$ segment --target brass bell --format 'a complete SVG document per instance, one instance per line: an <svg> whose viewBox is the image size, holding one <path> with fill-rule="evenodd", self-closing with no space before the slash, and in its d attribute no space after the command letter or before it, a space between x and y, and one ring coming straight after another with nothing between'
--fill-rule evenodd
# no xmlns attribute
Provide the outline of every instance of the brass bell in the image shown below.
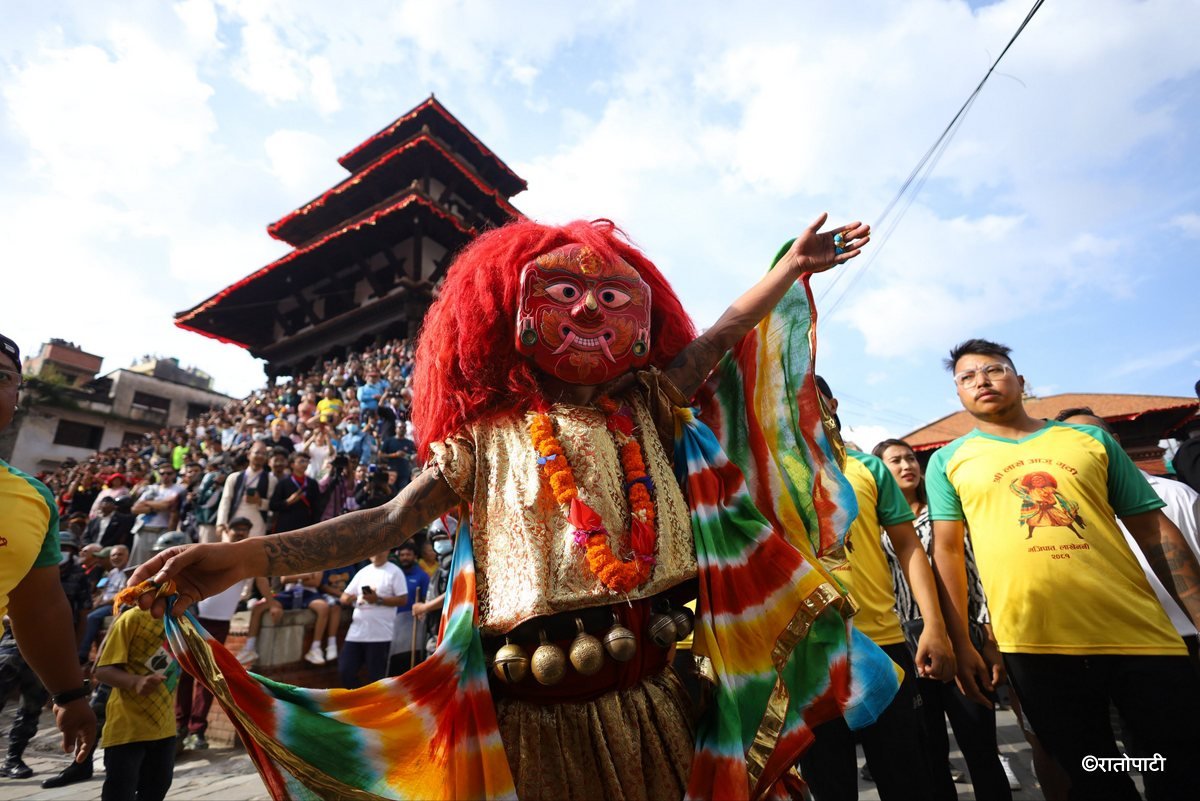
<svg viewBox="0 0 1200 801"><path fill-rule="evenodd" d="M539 633L541 643L534 653L532 659L532 671L535 678L540 684L548 686L556 684L562 680L565 674L567 661L562 649L549 641L544 630Z"/></svg>
<svg viewBox="0 0 1200 801"><path fill-rule="evenodd" d="M676 641L676 624L670 615L661 613L655 613L650 616L647 628L647 633L652 642L664 649L672 646Z"/></svg>
<svg viewBox="0 0 1200 801"><path fill-rule="evenodd" d="M577 635L571 643L568 654L570 662L577 672L585 676L591 676L598 672L603 666L603 648L598 638L585 632L582 620L576 616Z"/></svg>
<svg viewBox="0 0 1200 801"><path fill-rule="evenodd" d="M614 624L606 634L603 639L604 648L613 659L620 662L627 662L635 656L637 648L637 640L633 632L621 625L614 611L613 616Z"/></svg>
<svg viewBox="0 0 1200 801"><path fill-rule="evenodd" d="M680 641L687 638L694 631L694 615L689 609L682 607L672 609L669 613L676 627L676 639Z"/></svg>
<svg viewBox="0 0 1200 801"><path fill-rule="evenodd" d="M524 650L521 646L513 644L506 638L506 644L499 649L494 657L492 667L494 675L502 681L508 684L516 684L522 681L527 675L529 666L529 660Z"/></svg>

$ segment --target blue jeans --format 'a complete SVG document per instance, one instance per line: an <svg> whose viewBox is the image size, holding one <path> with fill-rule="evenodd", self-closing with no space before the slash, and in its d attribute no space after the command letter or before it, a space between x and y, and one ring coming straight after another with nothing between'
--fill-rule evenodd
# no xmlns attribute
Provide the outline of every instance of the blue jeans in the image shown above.
<svg viewBox="0 0 1200 801"><path fill-rule="evenodd" d="M112 615L112 608L110 604L102 604L88 613L84 636L79 649L79 658L81 662L87 660L92 646L98 636L105 619Z"/></svg>

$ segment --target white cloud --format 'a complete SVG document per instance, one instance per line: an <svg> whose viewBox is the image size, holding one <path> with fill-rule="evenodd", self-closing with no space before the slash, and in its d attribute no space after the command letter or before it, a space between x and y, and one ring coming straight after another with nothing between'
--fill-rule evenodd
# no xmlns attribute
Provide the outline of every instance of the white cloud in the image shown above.
<svg viewBox="0 0 1200 801"><path fill-rule="evenodd" d="M60 187L91 195L143 191L153 186L161 171L204 149L218 126L209 104L213 89L198 77L194 63L186 56L159 45L143 30L118 26L103 47L91 44L43 49L38 59L21 64L2 85L8 120L28 143L38 172Z"/></svg>
<svg viewBox="0 0 1200 801"><path fill-rule="evenodd" d="M856 446L863 451L869 453L876 444L886 439L898 438L899 434L890 426L871 424L865 424L854 426L846 426L842 432L843 438L847 443Z"/></svg>
<svg viewBox="0 0 1200 801"><path fill-rule="evenodd" d="M1194 213L1184 213L1171 218L1168 225L1172 228L1178 229L1182 235L1188 238L1200 238L1200 214Z"/></svg>
<svg viewBox="0 0 1200 801"><path fill-rule="evenodd" d="M344 174L337 165L334 150L322 137L305 131L291 130L279 130L270 134L264 142L264 148L273 174L288 192L301 195L304 200L343 178Z"/></svg>
<svg viewBox="0 0 1200 801"><path fill-rule="evenodd" d="M311 79L310 90L314 101L319 112L324 115L328 115L340 109L341 105L334 77L332 66L327 58L319 56L308 60L307 66Z"/></svg>
<svg viewBox="0 0 1200 801"><path fill-rule="evenodd" d="M1171 367L1187 362L1194 356L1200 353L1200 345L1184 345L1126 361L1116 366L1111 373L1115 376L1121 376Z"/></svg>
<svg viewBox="0 0 1200 801"><path fill-rule="evenodd" d="M173 10L183 23L186 37L195 48L202 50L215 49L219 47L218 35L218 17L212 0L182 0L174 5Z"/></svg>

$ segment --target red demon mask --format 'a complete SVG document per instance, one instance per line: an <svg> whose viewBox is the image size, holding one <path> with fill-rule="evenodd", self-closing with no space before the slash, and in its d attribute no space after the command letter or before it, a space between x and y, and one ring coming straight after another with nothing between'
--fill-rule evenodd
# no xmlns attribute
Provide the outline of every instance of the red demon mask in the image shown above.
<svg viewBox="0 0 1200 801"><path fill-rule="evenodd" d="M648 363L651 304L651 289L633 267L623 261L608 264L587 247L573 243L545 254L523 267L516 330L518 351L531 359L539 369L571 384L598 385Z"/></svg>

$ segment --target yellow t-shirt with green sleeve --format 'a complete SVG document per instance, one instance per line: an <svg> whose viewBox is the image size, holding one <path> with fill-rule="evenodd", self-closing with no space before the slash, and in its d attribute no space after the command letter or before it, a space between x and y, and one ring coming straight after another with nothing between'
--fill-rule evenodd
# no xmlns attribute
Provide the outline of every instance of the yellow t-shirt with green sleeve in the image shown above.
<svg viewBox="0 0 1200 801"><path fill-rule="evenodd" d="M56 566L62 557L58 540L59 516L53 495L43 483L0 460L0 617L7 612L10 593L33 568Z"/></svg>
<svg viewBox="0 0 1200 801"><path fill-rule="evenodd" d="M935 452L925 475L931 519L967 521L1000 650L1011 653L1185 655L1186 648L1160 605L1114 519L1156 510L1165 505L1110 434L1096 427L1049 422L1045 427L1016 441L975 430Z"/></svg>
<svg viewBox="0 0 1200 801"><path fill-rule="evenodd" d="M832 571L850 592L859 609L852 621L856 627L879 646L904 642L904 636L895 608L895 594L890 568L881 541L881 527L912 521L914 514L890 472L879 458L848 448L844 472L855 493L858 504L858 514L850 526L846 538L846 562Z"/></svg>
<svg viewBox="0 0 1200 801"><path fill-rule="evenodd" d="M100 744L106 748L130 743L159 740L175 736L174 691L178 683L179 667L166 648L164 623L161 619L155 619L149 611L133 608L120 613L103 643L96 666L116 666L131 674L139 676L157 673L165 676L165 680L145 696L129 690L113 687L106 706L106 717Z"/></svg>

